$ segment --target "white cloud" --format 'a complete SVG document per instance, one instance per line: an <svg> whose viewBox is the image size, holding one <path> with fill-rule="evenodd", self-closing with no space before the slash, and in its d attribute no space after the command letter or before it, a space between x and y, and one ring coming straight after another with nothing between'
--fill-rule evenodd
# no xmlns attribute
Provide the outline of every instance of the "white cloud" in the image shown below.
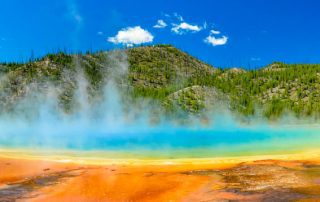
<svg viewBox="0 0 320 202"><path fill-rule="evenodd" d="M177 13L174 13L174 15L178 20L183 21L184 21L183 17Z"/></svg>
<svg viewBox="0 0 320 202"><path fill-rule="evenodd" d="M223 36L219 38L217 38L214 36L209 35L204 41L209 44L213 45L214 46L225 45L227 43L228 39L228 37L224 36Z"/></svg>
<svg viewBox="0 0 320 202"><path fill-rule="evenodd" d="M129 27L118 31L117 35L113 37L109 37L108 40L110 42L116 44L122 44L128 46L130 46L145 43L152 42L154 37L153 36L151 33L146 30L142 29L140 26L137 26L133 27Z"/></svg>
<svg viewBox="0 0 320 202"><path fill-rule="evenodd" d="M189 31L192 32L197 32L201 31L202 28L197 25L192 25L185 22L183 22L179 24L173 24L173 26L171 30L175 33L178 34L182 34Z"/></svg>
<svg viewBox="0 0 320 202"><path fill-rule="evenodd" d="M78 6L76 3L76 1L72 0L68 0L67 3L68 8L70 17L77 23L80 24L82 23L83 19L79 11Z"/></svg>
<svg viewBox="0 0 320 202"><path fill-rule="evenodd" d="M98 35L103 35L103 32L102 31L98 31L97 34Z"/></svg>
<svg viewBox="0 0 320 202"><path fill-rule="evenodd" d="M160 20L157 21L157 24L152 27L156 28L165 28L167 25L164 21L160 19Z"/></svg>
<svg viewBox="0 0 320 202"><path fill-rule="evenodd" d="M203 29L207 29L207 22L204 22L203 27Z"/></svg>
<svg viewBox="0 0 320 202"><path fill-rule="evenodd" d="M215 35L219 35L221 32L217 30L211 30L210 33Z"/></svg>

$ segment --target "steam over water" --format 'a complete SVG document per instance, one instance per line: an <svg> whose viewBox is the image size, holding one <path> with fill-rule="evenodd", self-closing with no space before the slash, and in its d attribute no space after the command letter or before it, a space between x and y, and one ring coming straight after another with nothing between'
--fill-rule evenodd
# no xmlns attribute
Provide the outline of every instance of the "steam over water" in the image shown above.
<svg viewBox="0 0 320 202"><path fill-rule="evenodd" d="M294 152L318 147L320 143L319 127L298 126L278 127L257 126L249 127L234 126L228 127L224 127L214 126L206 128L200 128L176 127L169 124L165 124L156 126L140 125L120 125L109 128L107 124L99 123L67 122L33 123L31 126L23 123L8 123L2 122L0 126L9 128L1 132L0 139L0 146L3 148L23 148L40 150L62 150L85 151L95 151L118 152L138 157L164 157L168 158L181 157L206 157L229 156L245 155L274 154L286 152Z"/></svg>
<svg viewBox="0 0 320 202"><path fill-rule="evenodd" d="M90 152L95 151L104 152L111 157L123 158L127 157L140 158L170 158L211 157L287 153L316 148L320 145L320 126L307 124L295 124L300 121L295 121L272 124L265 121L252 119L249 124L244 124L237 121L232 114L225 110L210 112L206 115L211 118L209 123L204 125L195 117L191 124L177 124L167 120L166 117L161 117L157 124L151 124L149 118L153 116L151 108L156 106L149 105L145 99L141 101L143 108L136 109L134 105L124 110L122 93L114 78L120 78L126 75L128 67L125 55L114 60L111 78L105 84L103 101L94 105L89 104L87 88L88 84L81 71L77 77L77 87L76 97L79 109L71 115L66 115L62 113L57 104L57 87L48 87L45 94L37 95L34 91L16 106L26 114L30 112L37 114L36 118L27 119L25 115L2 115L0 122L0 149L31 149L39 152L52 151L57 152L61 151Z"/></svg>

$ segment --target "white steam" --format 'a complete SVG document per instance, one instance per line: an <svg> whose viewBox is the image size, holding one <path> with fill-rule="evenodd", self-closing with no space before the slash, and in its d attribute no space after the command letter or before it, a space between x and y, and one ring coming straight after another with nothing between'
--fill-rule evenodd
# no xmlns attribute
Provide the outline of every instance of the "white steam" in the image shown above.
<svg viewBox="0 0 320 202"><path fill-rule="evenodd" d="M304 144L308 143L317 144L319 139L318 127L311 129L309 127L293 125L287 129L283 127L271 126L263 120L250 119L251 124L247 125L237 121L230 111L223 109L213 112L207 112L206 116L209 117L209 122L204 126L198 118L191 117L193 125L184 125L174 124L163 114L157 112L157 106L151 100L143 99L134 100L127 94L131 92L127 80L129 66L127 56L124 52L118 51L106 54L106 63L102 64L104 77L100 99L94 100L90 99L90 84L79 61L75 58L76 73L69 71L64 71L62 77L63 82L56 84L46 82L38 83L34 81L25 87L25 97L17 102L10 114L3 113L0 118L0 148L29 147L40 150L53 148L89 150L107 150L132 149L145 146L151 150L160 150L170 156L170 148L207 148L209 152L204 155L210 155L216 152L220 152L239 151L250 151L259 150L259 147L269 149L270 145L279 149L284 148L285 143L289 144L299 145L299 141ZM69 84L75 88L72 104L76 106L75 110L68 113L64 112L59 101L67 87L64 82ZM284 119L287 124L290 120L294 123L299 122L288 117ZM157 125L151 121L154 117L158 117ZM309 134L310 140L304 140L305 133ZM3 76L2 81L7 80ZM241 147L234 146L241 145Z"/></svg>

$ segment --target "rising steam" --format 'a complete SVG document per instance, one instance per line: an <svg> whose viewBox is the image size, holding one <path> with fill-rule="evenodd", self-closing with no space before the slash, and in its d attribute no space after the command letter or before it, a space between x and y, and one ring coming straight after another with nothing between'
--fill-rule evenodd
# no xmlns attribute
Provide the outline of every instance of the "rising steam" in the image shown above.
<svg viewBox="0 0 320 202"><path fill-rule="evenodd" d="M189 124L177 124L164 115L157 113L157 106L150 100L144 99L134 100L126 95L131 91L126 78L129 66L126 54L122 51L116 51L105 55L107 63L103 64L103 78L101 91L92 99L92 90L79 61L75 56L74 62L76 69L75 73L67 70L63 72L63 82L56 84L45 81L41 82L32 82L25 87L25 94L22 99L17 101L9 113L2 113L0 120L0 148L29 148L43 150L53 149L78 150L85 151L92 150L115 151L126 151L142 158L153 152L162 157L206 157L223 155L248 154L267 153L271 151L293 150L305 147L316 147L320 142L318 126L313 127L293 124L282 127L283 122L277 126L268 124L265 120L252 118L249 125L236 120L232 113L222 107L219 111L207 112L206 117L210 118L208 123L203 125L198 118L187 115L182 118L193 119ZM76 88L72 104L76 108L67 113L62 109L59 98L68 86L63 83L70 83ZM1 92L1 98L6 101L11 96L4 94L7 92ZM1 75L0 84L5 83L7 75ZM286 117L284 120L287 124L291 120L294 124L297 120ZM141 154L140 150L148 150L146 154ZM158 121L155 123L151 121L156 116Z"/></svg>

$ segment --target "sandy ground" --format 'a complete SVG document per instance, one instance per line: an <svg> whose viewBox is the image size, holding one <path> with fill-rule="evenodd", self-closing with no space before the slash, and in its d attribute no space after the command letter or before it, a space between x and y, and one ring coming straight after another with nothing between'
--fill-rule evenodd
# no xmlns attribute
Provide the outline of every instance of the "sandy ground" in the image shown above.
<svg viewBox="0 0 320 202"><path fill-rule="evenodd" d="M166 163L154 165L150 164L116 164L94 165L65 162L45 161L37 159L23 159L3 157L0 160L0 201L131 201L227 201L231 200L246 201L320 201L320 163L320 159L306 160L273 160L269 159L261 160L253 160L241 162L231 160L221 163L199 160L193 159L194 162L188 161L184 163Z"/></svg>

